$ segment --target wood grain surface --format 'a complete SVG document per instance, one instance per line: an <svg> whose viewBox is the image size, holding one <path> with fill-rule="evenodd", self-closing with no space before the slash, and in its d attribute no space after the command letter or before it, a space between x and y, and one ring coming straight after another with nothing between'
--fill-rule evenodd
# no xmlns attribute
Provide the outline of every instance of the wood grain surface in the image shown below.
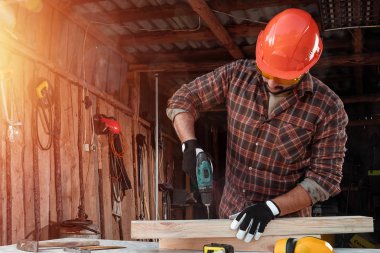
<svg viewBox="0 0 380 253"><path fill-rule="evenodd" d="M162 238L213 238L224 237L228 238L235 237L236 232L230 229L231 220L223 219L215 219L211 220L182 220L160 221L132 221L131 228L131 237L137 239ZM329 234L350 233L373 232L373 218L362 216L337 216L333 217L311 217L283 218L275 219L268 224L263 234L265 236L288 235L313 234Z"/></svg>

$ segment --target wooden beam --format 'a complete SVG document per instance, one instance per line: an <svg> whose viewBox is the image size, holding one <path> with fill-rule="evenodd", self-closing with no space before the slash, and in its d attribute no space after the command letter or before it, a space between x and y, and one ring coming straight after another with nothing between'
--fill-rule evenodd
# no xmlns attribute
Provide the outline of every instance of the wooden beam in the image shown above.
<svg viewBox="0 0 380 253"><path fill-rule="evenodd" d="M118 41L119 47L132 46L136 46L158 44L166 44L179 42L198 41L213 41L218 39L215 36L212 31L207 28L203 28L196 31L162 31L142 32L135 34L131 34L119 36L114 37L113 40ZM263 28L263 25L248 25L238 25L227 27L225 28L230 35L235 38L238 37L257 37L259 33Z"/></svg>
<svg viewBox="0 0 380 253"><path fill-rule="evenodd" d="M245 57L243 53L233 40L230 35L223 26L207 4L204 0L188 0L188 2L196 13L203 19L210 29L215 36L219 41L230 53L235 59L240 59Z"/></svg>
<svg viewBox="0 0 380 253"><path fill-rule="evenodd" d="M132 64L129 65L129 71L146 72L152 72L173 71L177 71L182 72L199 70L197 71L209 71L221 66L231 61L221 60L223 61L203 62L181 62L183 61L175 62L154 63Z"/></svg>
<svg viewBox="0 0 380 253"><path fill-rule="evenodd" d="M343 97L342 100L344 104L362 103L375 103L380 102L380 94L373 94L369 95L353 96L347 97Z"/></svg>
<svg viewBox="0 0 380 253"><path fill-rule="evenodd" d="M94 21L98 21L99 14L103 15L107 15L111 20L117 23L135 22L139 20L154 19L162 19L169 18L177 16L182 16L195 15L194 11L190 7L188 4L180 2L173 5L167 4L156 6L149 6L138 8L139 7L124 9L126 10L117 10L106 12L102 11L98 12L87 13L83 14L85 18Z"/></svg>
<svg viewBox="0 0 380 253"><path fill-rule="evenodd" d="M330 67L336 65L343 66L347 66L368 65L376 65L380 64L380 54L379 52L376 52L372 53L367 53L355 54L343 56L332 56L321 58L317 64L314 66L319 67Z"/></svg>
<svg viewBox="0 0 380 253"><path fill-rule="evenodd" d="M362 66L355 66L354 71L355 80L355 84L354 89L355 87L355 93L359 95L363 94L363 71ZM358 54L362 53L363 49L363 38L362 29L358 28L354 30L353 36L353 40L354 54Z"/></svg>
<svg viewBox="0 0 380 253"><path fill-rule="evenodd" d="M210 71L218 67L231 62L230 60L218 60L220 61L204 62L162 62L142 64L138 63L129 65L129 69L134 71L145 72L180 71L178 72L194 71L199 70ZM321 58L314 68L324 68L334 66L346 66L369 65L376 65L380 64L380 53L367 53L363 54L356 54L344 56L333 56L325 57Z"/></svg>
<svg viewBox="0 0 380 253"><path fill-rule="evenodd" d="M68 2L70 2L70 5L79 5L89 3L96 3L100 1L101 0L73 0Z"/></svg>
<svg viewBox="0 0 380 253"><path fill-rule="evenodd" d="M157 6L149 6L138 8L130 8L123 10L118 10L106 12L99 12L82 14L92 21L98 20L99 14L105 14L115 22L134 22L138 20L151 19L161 19L170 18L178 16L187 16L195 14L192 8L187 4L182 2L178 2L175 4L165 4ZM208 1L208 4L212 10L216 10L222 12L229 12L238 10L257 9L265 7L280 6L300 6L300 0L286 0L282 1L272 0L255 1L237 0L233 1L227 0L214 0L212 1ZM303 0L301 5L315 4L315 0ZM91 0L79 0L79 3L95 2Z"/></svg>
<svg viewBox="0 0 380 253"><path fill-rule="evenodd" d="M221 59L234 60L230 56L228 52L225 48L209 48L211 49L183 50L179 52L158 53L154 53L154 57L150 54L142 53L138 53L134 54L135 58L138 59L138 63L151 63L153 57L155 62L173 62L182 61L187 62L205 60L203 59L214 60L223 60ZM250 25L239 26L227 27L228 32L233 36L240 37L247 37L254 36L254 28L246 28ZM350 49L353 45L349 42L351 41L327 40L323 42L325 51L327 50L344 49ZM240 47L244 54L248 58L255 58L255 50L256 44Z"/></svg>
<svg viewBox="0 0 380 253"><path fill-rule="evenodd" d="M131 237L135 239L170 238L216 238L220 237L229 238L236 236L236 231L230 229L231 220L225 219L216 219L212 220L182 220L160 221L132 221L131 232ZM373 232L373 218L362 216L336 216L334 217L309 217L287 218L281 218L273 220L268 224L263 234L265 236L290 235L313 234L325 234L352 233Z"/></svg>
<svg viewBox="0 0 380 253"><path fill-rule="evenodd" d="M161 31L143 32L133 35L131 34L120 36L115 37L116 40L119 40L119 46L125 47L128 46L146 45L157 44L166 44L179 42L198 41L202 41L215 40L215 37L209 29L205 28L195 31Z"/></svg>
<svg viewBox="0 0 380 253"><path fill-rule="evenodd" d="M380 124L380 119L369 119L367 120L349 120L348 125L348 126L352 127L353 126L379 126Z"/></svg>

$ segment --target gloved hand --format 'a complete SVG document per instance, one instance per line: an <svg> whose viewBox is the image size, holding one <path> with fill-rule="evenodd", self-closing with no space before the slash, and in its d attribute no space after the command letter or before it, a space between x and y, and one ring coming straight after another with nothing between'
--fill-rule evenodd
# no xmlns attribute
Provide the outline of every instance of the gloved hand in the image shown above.
<svg viewBox="0 0 380 253"><path fill-rule="evenodd" d="M196 139L192 139L192 140L185 141L182 145L183 158L182 163L182 170L191 177L194 183L196 183L196 154L203 151L200 147L197 140Z"/></svg>
<svg viewBox="0 0 380 253"><path fill-rule="evenodd" d="M260 238L267 224L274 218L279 215L280 211L279 207L272 201L268 200L269 201L258 203L248 207L239 213L237 214L236 218L232 221L231 225L231 229L235 230L239 227L239 230L236 235L237 238L241 240L245 237L244 241L248 243L254 238L256 241Z"/></svg>

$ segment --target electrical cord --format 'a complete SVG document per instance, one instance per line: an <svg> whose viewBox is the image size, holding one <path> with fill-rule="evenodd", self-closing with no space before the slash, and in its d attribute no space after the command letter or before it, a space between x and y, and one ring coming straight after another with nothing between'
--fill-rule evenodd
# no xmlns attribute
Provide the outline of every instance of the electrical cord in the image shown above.
<svg viewBox="0 0 380 253"><path fill-rule="evenodd" d="M118 134L114 134L110 132L109 131L108 137L109 145L111 149L111 152L116 156L120 158L122 158L124 155L124 149L125 151L124 145L123 136L121 132ZM120 148L122 150L118 151L115 146L115 141L118 136L121 144L120 147Z"/></svg>
<svg viewBox="0 0 380 253"><path fill-rule="evenodd" d="M36 119L37 121L37 131L36 131L38 146L39 146L41 150L48 150L50 149L52 145L53 125L53 112L52 105L50 102L49 98L45 98L45 102L42 98L37 101ZM39 123L38 125L39 118L43 128L44 132L48 135L48 140L46 144L44 146L42 143L41 138L39 134ZM49 96L48 94L45 96Z"/></svg>

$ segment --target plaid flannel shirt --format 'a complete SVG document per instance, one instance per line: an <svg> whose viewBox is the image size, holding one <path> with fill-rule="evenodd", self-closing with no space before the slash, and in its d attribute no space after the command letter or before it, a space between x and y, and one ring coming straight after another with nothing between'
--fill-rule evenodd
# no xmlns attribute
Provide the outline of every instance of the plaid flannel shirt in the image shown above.
<svg viewBox="0 0 380 253"><path fill-rule="evenodd" d="M229 215L240 211L247 206L257 202L266 201L289 191L305 178L310 178L316 182L332 196L339 193L345 149L345 145L347 138L345 128L349 121L342 102L336 94L323 83L307 73L291 94L285 99L268 115L268 95L261 79L255 68L255 60L239 60L221 67L182 86L168 101L168 109L180 109L191 113L197 119L200 111L209 109L219 104L225 104L227 112L227 123L226 182L219 210L220 218L225 218ZM306 208L291 215L298 216L311 216L311 208Z"/></svg>

